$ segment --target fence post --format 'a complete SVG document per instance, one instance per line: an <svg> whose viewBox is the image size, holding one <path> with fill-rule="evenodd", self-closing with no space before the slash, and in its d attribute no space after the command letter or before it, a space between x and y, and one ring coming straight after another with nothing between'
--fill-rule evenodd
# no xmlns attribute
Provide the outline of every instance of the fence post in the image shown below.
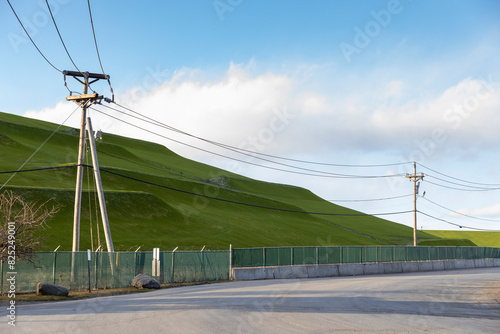
<svg viewBox="0 0 500 334"><path fill-rule="evenodd" d="M266 255L265 251L266 249L264 246L263 248L263 265L265 268L266 264Z"/></svg>
<svg viewBox="0 0 500 334"><path fill-rule="evenodd" d="M56 273L56 265L57 253L58 252L54 251L53 268L53 284L56 284L56 277L55 279Z"/></svg>
<svg viewBox="0 0 500 334"><path fill-rule="evenodd" d="M3 260L0 260L0 296L4 295L3 294Z"/></svg>
<svg viewBox="0 0 500 334"><path fill-rule="evenodd" d="M98 287L98 260L99 256L97 255L100 254L96 251L95 253L94 251L95 261L94 269L95 273L95 288L97 291Z"/></svg>
<svg viewBox="0 0 500 334"><path fill-rule="evenodd" d="M229 280L232 280L233 279L232 270L232 244L230 244L229 247Z"/></svg>
<svg viewBox="0 0 500 334"><path fill-rule="evenodd" d="M320 264L319 263L319 253L318 246L316 246L316 265Z"/></svg>
<svg viewBox="0 0 500 334"><path fill-rule="evenodd" d="M290 247L291 253L291 264L289 265L294 265L294 260L293 251L293 247L292 246Z"/></svg>
<svg viewBox="0 0 500 334"><path fill-rule="evenodd" d="M90 267L91 257L91 253L90 249L87 250L88 260L88 290L90 294L91 292L91 284Z"/></svg>
<svg viewBox="0 0 500 334"><path fill-rule="evenodd" d="M175 255L175 251L179 248L177 246L172 252L171 270L171 278L170 283L173 283L174 281L174 271L175 265L174 267L175 263L174 259Z"/></svg>

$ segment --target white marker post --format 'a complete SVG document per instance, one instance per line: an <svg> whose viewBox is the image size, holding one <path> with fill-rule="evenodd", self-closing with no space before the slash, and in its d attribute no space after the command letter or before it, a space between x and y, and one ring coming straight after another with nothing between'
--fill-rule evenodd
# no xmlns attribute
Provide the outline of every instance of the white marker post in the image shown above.
<svg viewBox="0 0 500 334"><path fill-rule="evenodd" d="M152 276L155 277L160 276L160 252L159 248L154 248L153 251L152 271Z"/></svg>
<svg viewBox="0 0 500 334"><path fill-rule="evenodd" d="M88 278L89 286L88 290L89 288L89 293L91 293L91 285L90 268L91 256L91 252L89 248L87 252L88 254Z"/></svg>

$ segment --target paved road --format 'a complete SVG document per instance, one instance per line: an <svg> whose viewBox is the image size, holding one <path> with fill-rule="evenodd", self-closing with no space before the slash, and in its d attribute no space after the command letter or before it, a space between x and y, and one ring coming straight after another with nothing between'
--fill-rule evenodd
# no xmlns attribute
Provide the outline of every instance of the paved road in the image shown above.
<svg viewBox="0 0 500 334"><path fill-rule="evenodd" d="M277 280L234 282L159 290L147 293L97 298L85 300L26 305L18 307L16 328L8 326L5 308L0 311L0 333L229 333L446 333L500 333L500 305L497 299L500 294L500 268L487 268L466 270L421 273L295 280Z"/></svg>

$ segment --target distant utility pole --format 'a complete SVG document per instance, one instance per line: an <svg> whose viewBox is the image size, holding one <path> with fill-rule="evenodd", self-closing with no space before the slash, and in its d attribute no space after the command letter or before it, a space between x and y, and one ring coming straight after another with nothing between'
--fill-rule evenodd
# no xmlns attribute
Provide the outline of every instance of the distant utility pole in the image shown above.
<svg viewBox="0 0 500 334"><path fill-rule="evenodd" d="M87 108L94 103L99 103L104 97L96 93L88 94L88 89L91 84L101 79L109 80L109 75L84 72L70 71L63 71L64 76L71 76L78 81L83 84L83 95L69 95L66 100L74 102L81 106L82 110L80 135L79 142L79 147L78 164L76 185L74 211L73 245L71 251L75 252L79 251L80 227L80 219L81 205L84 155L85 151L85 137L87 117L86 115ZM99 199L101 207L101 212L103 219L104 231L109 233L109 224L105 207L105 202L99 177L99 179L96 179L97 186L100 191ZM106 233L106 237L108 252L114 252L113 246L110 234ZM97 159L97 155L92 154L94 166L98 168ZM95 79L90 82L89 79ZM83 81L79 79L83 77Z"/></svg>
<svg viewBox="0 0 500 334"><path fill-rule="evenodd" d="M416 204L417 200L418 188L417 182L423 179L424 178L424 174L422 173L417 175L416 172L416 162L413 163L414 171L413 175L411 175L407 173L406 176L411 181L414 183L414 198L413 196L414 204L414 225L413 232L414 246L417 246L417 208Z"/></svg>

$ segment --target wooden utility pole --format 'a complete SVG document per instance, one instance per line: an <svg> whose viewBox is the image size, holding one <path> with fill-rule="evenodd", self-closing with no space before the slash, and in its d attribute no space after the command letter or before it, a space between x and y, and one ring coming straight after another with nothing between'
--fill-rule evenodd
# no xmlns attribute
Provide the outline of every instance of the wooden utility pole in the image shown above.
<svg viewBox="0 0 500 334"><path fill-rule="evenodd" d="M87 120L88 128L88 132L92 157L94 174L95 175L96 185L98 193L98 197L100 206L101 215L105 236L107 247L108 252L114 252L114 249L110 231L105 200L104 197L104 193L102 185L100 173L96 147L93 129L90 117L88 117Z"/></svg>
<svg viewBox="0 0 500 334"><path fill-rule="evenodd" d="M88 89L91 84L101 79L109 80L109 75L94 73L70 71L63 71L64 76L71 76L78 81L83 84L83 95L69 95L66 100L74 102L81 106L82 110L79 144L79 148L77 174L75 195L74 214L73 239L72 251L75 252L79 251L80 227L81 200L82 194L83 169L86 137L85 136L87 119L86 112L89 106L102 100L103 96L96 93L88 94ZM101 208L101 214L106 217L103 221L105 225L106 240L108 248L108 252L114 252L113 247L109 230L109 225L105 208L104 196L102 192L99 197ZM97 162L97 156L93 154L94 170ZM102 190L102 186L99 178L98 184L97 188ZM90 82L89 79L95 79ZM83 77L83 81L79 79Z"/></svg>
<svg viewBox="0 0 500 334"><path fill-rule="evenodd" d="M414 171L413 175L411 175L407 173L406 176L411 181L414 183L414 198L413 196L414 204L414 220L413 237L414 241L413 245L417 247L417 205L416 207L418 189L417 182L423 179L424 178L424 174L422 173L417 175L416 172L416 162L413 163Z"/></svg>

